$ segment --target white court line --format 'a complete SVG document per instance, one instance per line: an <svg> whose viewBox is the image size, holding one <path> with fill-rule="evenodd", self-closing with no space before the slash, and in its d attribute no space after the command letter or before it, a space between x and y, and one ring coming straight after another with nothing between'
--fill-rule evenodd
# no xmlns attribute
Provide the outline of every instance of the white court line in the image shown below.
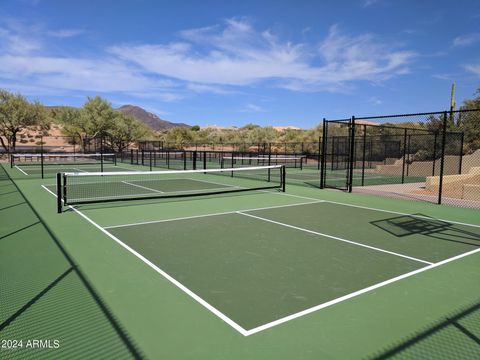
<svg viewBox="0 0 480 360"><path fill-rule="evenodd" d="M248 330L243 328L225 315L192 292L187 288L164 272L141 255L137 253L92 220L72 206L68 206L74 211L115 241L125 248L159 273L197 301L202 305L243 335L249 336L306 315L347 300L398 281L443 265L474 254L480 252L480 248L453 257L419 269L384 281L362 289L332 300L301 311L290 315ZM54 193L42 185L43 188L56 197Z"/></svg>
<svg viewBox="0 0 480 360"><path fill-rule="evenodd" d="M430 265L395 277L362 289L313 307L304 310L299 312L254 328L247 331L247 336L251 335L284 323L306 315L355 297L398 281L412 276L432 269L473 254L480 252L480 248L478 248L469 252L458 255Z"/></svg>
<svg viewBox="0 0 480 360"><path fill-rule="evenodd" d="M121 181L122 183L136 187L141 188L143 189L152 191L158 193L165 193L162 191L158 190L147 187L146 187L139 185L131 183L127 181Z"/></svg>
<svg viewBox="0 0 480 360"><path fill-rule="evenodd" d="M131 253L174 285L199 303L208 310L214 314L225 322L243 335L247 337L247 330L242 327L210 304L195 293L179 282L167 273L154 264L142 255L124 243L112 234L96 223L73 206L68 207L90 223L121 246Z"/></svg>
<svg viewBox="0 0 480 360"><path fill-rule="evenodd" d="M404 215L422 219L434 220L441 221L454 224L462 225L472 227L480 228L480 225L472 224L461 222L456 221L437 218L430 217L421 215L418 215L406 213L387 210L376 208L350 204L339 202L332 201L328 200L325 200L325 202L345 206L359 208L363 209L376 211L390 213L400 215Z"/></svg>
<svg viewBox="0 0 480 360"><path fill-rule="evenodd" d="M250 214L244 213L244 211L238 211L235 213L242 215L260 220L282 226L305 232L321 236L351 244L352 245L368 248L368 249L377 251L400 257L430 265L434 263L406 255L386 250L372 246L356 242L338 237L295 226L279 222L269 219L257 216Z"/></svg>
<svg viewBox="0 0 480 360"><path fill-rule="evenodd" d="M16 168L25 175L28 176L30 175L28 174L16 165L15 164L15 168Z"/></svg>
<svg viewBox="0 0 480 360"><path fill-rule="evenodd" d="M169 219L157 220L143 222L126 224L107 226L102 227L105 229L117 228L134 226L158 223L170 222L175 221L192 219L199 218L217 216L223 215L234 214L238 211L226 211L228 212L211 213L202 215L198 215L183 217L173 218ZM291 204L271 206L267 207L257 208L242 210L240 211L248 211L265 210L279 208L296 206L312 204L321 203L324 201L322 200L316 200L318 201L311 202Z"/></svg>

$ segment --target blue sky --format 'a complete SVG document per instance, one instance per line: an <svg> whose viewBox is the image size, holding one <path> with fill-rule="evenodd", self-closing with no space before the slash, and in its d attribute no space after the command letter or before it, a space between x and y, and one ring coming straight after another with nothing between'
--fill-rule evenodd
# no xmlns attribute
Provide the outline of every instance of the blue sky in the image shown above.
<svg viewBox="0 0 480 360"><path fill-rule="evenodd" d="M240 126L251 122L263 125L294 125L306 128L316 125L323 117L332 118L444 110L448 108L452 80L457 84L457 103L472 96L480 85L480 1L379 0L323 1L244 0L240 1L164 1L130 0L105 1L3 0L0 5L0 88L21 92L31 99L37 99L48 105L82 105L87 96L101 95L115 106L130 104L139 105L170 121L204 125Z"/></svg>

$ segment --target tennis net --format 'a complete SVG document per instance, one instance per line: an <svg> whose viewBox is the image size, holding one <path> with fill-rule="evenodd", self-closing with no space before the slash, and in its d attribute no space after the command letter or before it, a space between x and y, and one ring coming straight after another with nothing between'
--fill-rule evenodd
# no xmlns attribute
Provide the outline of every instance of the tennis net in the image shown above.
<svg viewBox="0 0 480 360"><path fill-rule="evenodd" d="M261 166L280 165L284 165L285 167L302 169L306 156L285 156L263 155L258 155L254 156L223 156L221 160L221 168L232 168L246 166Z"/></svg>
<svg viewBox="0 0 480 360"><path fill-rule="evenodd" d="M271 166L235 168L231 169L219 169L155 171L127 172L114 172L92 173L85 172L63 173L57 173L57 199L58 211L62 212L62 205L67 205L144 199L204 195L263 189L276 189L285 192L285 165L273 165Z"/></svg>
<svg viewBox="0 0 480 360"><path fill-rule="evenodd" d="M94 164L103 162L105 163L116 164L116 155L112 153L103 154L99 153L90 153L86 154L74 153L50 153L46 154L24 153L16 153L11 156L11 166L20 165L24 166L33 165L57 165L74 164L78 165L87 164Z"/></svg>

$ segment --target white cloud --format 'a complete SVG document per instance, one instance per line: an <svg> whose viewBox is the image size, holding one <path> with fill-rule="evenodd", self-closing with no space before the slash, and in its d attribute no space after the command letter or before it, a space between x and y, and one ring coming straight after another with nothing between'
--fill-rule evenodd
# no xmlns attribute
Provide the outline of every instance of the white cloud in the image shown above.
<svg viewBox="0 0 480 360"><path fill-rule="evenodd" d="M373 104L374 105L380 105L384 102L382 101L377 97L373 96L368 99L368 102Z"/></svg>
<svg viewBox="0 0 480 360"><path fill-rule="evenodd" d="M238 87L262 85L287 89L294 91L345 91L358 81L380 82L390 78L408 73L410 64L417 55L410 51L396 49L389 45L381 42L373 34L350 35L343 33L338 26L332 26L325 38L315 44L295 43L281 40L269 29L258 31L247 19L227 19L224 24L179 32L180 41L168 43L131 45L127 44L113 45L88 57L56 56L49 51L48 45L55 40L80 35L83 30L69 29L51 31L33 25L27 26L19 22L13 22L0 29L0 76L3 80L20 85L49 89L63 89L67 91L102 92L122 92L131 96L157 99L163 101L177 101L185 97L189 92L225 95L238 92ZM37 29L35 39L31 34L33 28Z"/></svg>
<svg viewBox="0 0 480 360"><path fill-rule="evenodd" d="M474 64L470 65L465 65L464 68L468 71L480 77L480 64Z"/></svg>
<svg viewBox="0 0 480 360"><path fill-rule="evenodd" d="M380 0L364 0L363 3L363 7L368 7L374 5L374 4L379 3Z"/></svg>
<svg viewBox="0 0 480 360"><path fill-rule="evenodd" d="M63 39L64 38L69 38L81 35L85 33L85 30L79 29L62 29L58 30L52 30L47 32L48 35L54 37Z"/></svg>
<svg viewBox="0 0 480 360"><path fill-rule="evenodd" d="M458 47L463 47L472 45L480 41L480 33L470 33L472 34L467 34L456 37L453 41L453 46Z"/></svg>
<svg viewBox="0 0 480 360"><path fill-rule="evenodd" d="M180 34L186 41L167 44L154 44L113 46L109 50L111 54L142 67L144 71L199 84L229 85L233 86L254 84L271 79L279 86L292 89L323 90L334 87L342 87L342 83L360 80L381 81L407 72L409 64L415 56L414 52L389 49L387 45L378 42L373 35L350 36L342 34L337 26L332 26L326 39L317 47L301 43L282 42L268 30L259 33L245 20L230 19L223 28L217 26L184 31Z"/></svg>
<svg viewBox="0 0 480 360"><path fill-rule="evenodd" d="M256 112L265 112L265 110L261 107L257 105L253 104L249 103L251 104L244 105L246 106L241 110L239 111L244 112L251 112L249 113Z"/></svg>

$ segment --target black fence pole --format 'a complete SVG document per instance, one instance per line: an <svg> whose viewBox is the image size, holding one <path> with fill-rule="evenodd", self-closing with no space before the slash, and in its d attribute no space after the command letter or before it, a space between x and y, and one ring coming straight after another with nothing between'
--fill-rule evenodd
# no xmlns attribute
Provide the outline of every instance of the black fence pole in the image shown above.
<svg viewBox="0 0 480 360"><path fill-rule="evenodd" d="M406 166L407 164L406 173L407 178L409 175L410 160L411 146L411 135L408 135L408 142L407 140L408 146L407 157Z"/></svg>
<svg viewBox="0 0 480 360"><path fill-rule="evenodd" d="M439 185L438 204L442 204L443 179L444 171L445 149L446 143L447 121L447 112L444 112L443 126L442 133L442 140L441 155Z"/></svg>
<svg viewBox="0 0 480 360"><path fill-rule="evenodd" d="M460 151L459 167L458 174L461 174L462 172L463 152L464 138L464 134L462 131L461 136Z"/></svg>
<svg viewBox="0 0 480 360"><path fill-rule="evenodd" d="M323 124L321 142L321 155L320 154L320 144L319 145L319 158L321 156L321 160L320 183L320 187L322 190L325 186L326 168L326 157L327 127L326 120L327 119L323 118ZM319 137L319 142L320 142L320 138Z"/></svg>
<svg viewBox="0 0 480 360"><path fill-rule="evenodd" d="M350 125L351 129L350 134L351 138L350 139L350 158L349 171L348 188L348 192L352 193L353 187L353 166L355 154L355 116L352 116Z"/></svg>
<svg viewBox="0 0 480 360"><path fill-rule="evenodd" d="M407 130L405 127L404 132L403 150L403 154L402 171L402 177L401 181L402 185L404 183L405 173L406 153L407 149Z"/></svg>
<svg viewBox="0 0 480 360"><path fill-rule="evenodd" d="M105 171L104 170L104 166L103 151L103 137L101 137L100 140L100 158L101 172Z"/></svg>
<svg viewBox="0 0 480 360"><path fill-rule="evenodd" d="M363 141L363 145L362 164L362 184L360 185L364 186L365 172L366 151L366 135L367 131L366 129L366 125L364 125L363 128L364 128Z"/></svg>
<svg viewBox="0 0 480 360"><path fill-rule="evenodd" d="M197 150L193 151L192 155L193 157L192 162L192 166L193 170L196 170L197 168Z"/></svg>
<svg viewBox="0 0 480 360"><path fill-rule="evenodd" d="M319 137L318 142L318 150L317 165L317 169L319 170L321 169L322 153L322 145L323 137Z"/></svg>
<svg viewBox="0 0 480 360"><path fill-rule="evenodd" d="M41 151L40 149L41 155L41 177L43 180L44 176L44 155L43 140L43 136L41 136L40 141Z"/></svg>

